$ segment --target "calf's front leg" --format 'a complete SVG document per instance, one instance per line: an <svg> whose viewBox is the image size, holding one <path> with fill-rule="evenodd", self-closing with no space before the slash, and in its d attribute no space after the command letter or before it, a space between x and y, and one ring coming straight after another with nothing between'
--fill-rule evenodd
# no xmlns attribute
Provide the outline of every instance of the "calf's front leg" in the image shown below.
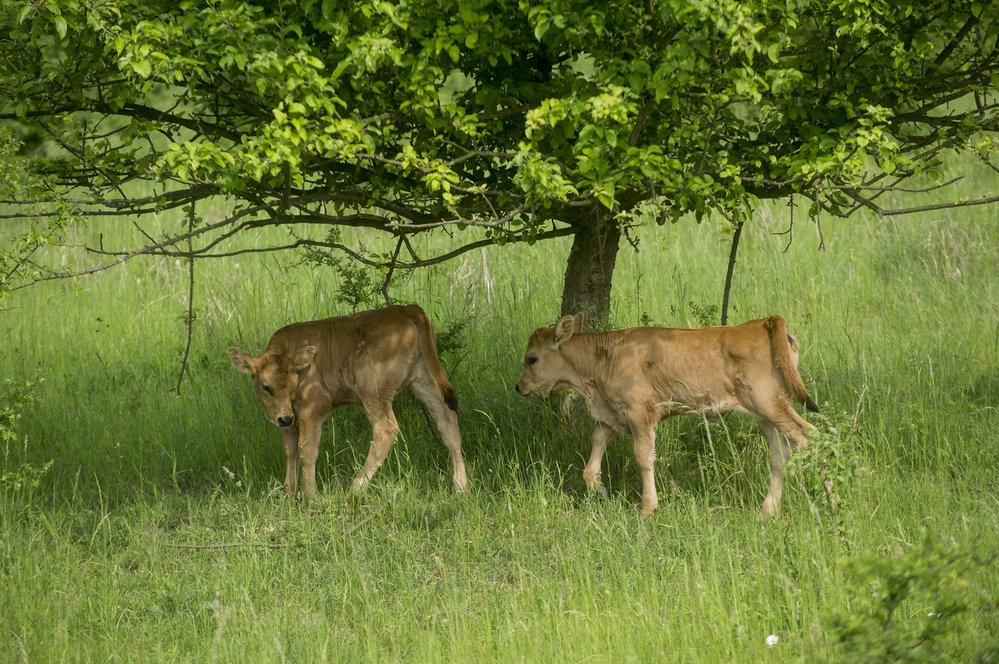
<svg viewBox="0 0 999 664"><path fill-rule="evenodd" d="M368 455L362 468L355 477L351 486L351 493L357 493L364 489L383 463L400 430L390 401L367 404L363 404L372 427L372 439Z"/></svg>
<svg viewBox="0 0 999 664"><path fill-rule="evenodd" d="M297 490L298 480L299 432L298 426L287 427L283 432L283 446L286 462L286 472L284 482L284 486L289 495L294 496Z"/></svg>
<svg viewBox="0 0 999 664"><path fill-rule="evenodd" d="M315 475L316 465L319 453L322 423L321 419L303 419L299 423L298 452L298 459L301 466L302 476L302 489L303 499L307 502L311 501L317 496Z"/></svg>
<svg viewBox="0 0 999 664"><path fill-rule="evenodd" d="M583 471L584 481L590 491L606 496L606 489L602 486L601 475L602 460L608 441L613 436L613 429L602 422L598 422L591 436L592 447L589 459Z"/></svg>

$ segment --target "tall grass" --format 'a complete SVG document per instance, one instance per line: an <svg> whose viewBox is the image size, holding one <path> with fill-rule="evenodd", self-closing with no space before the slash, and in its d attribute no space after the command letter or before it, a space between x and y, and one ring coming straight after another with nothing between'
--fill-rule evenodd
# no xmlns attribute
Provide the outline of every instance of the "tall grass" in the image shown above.
<svg viewBox="0 0 999 664"><path fill-rule="evenodd" d="M44 284L15 294L0 317L4 399L8 408L0 493L0 659L11 661L726 661L802 661L848 659L837 620L857 615L878 592L850 570L852 561L898 558L928 540L942 551L993 550L999 538L999 310L999 222L994 208L951 209L896 219L810 220L782 205L762 206L744 233L732 296L733 322L779 312L802 342L801 369L809 388L852 444L861 468L835 524L792 482L780 517L762 523L756 515L768 482L765 444L756 422L736 417L709 426L695 418L670 420L660 428L656 479L665 500L653 518L639 518L639 481L626 440L611 443L605 468L609 499L588 498L580 478L589 442L589 423L544 402L522 400L512 391L529 331L557 317L567 243L492 248L409 276L392 286L394 298L422 304L439 331L459 330L443 361L459 393L461 424L473 493L461 499L451 494L448 457L414 399L404 394L396 403L403 434L367 493L353 498L345 490L367 452L368 422L356 409L335 412L324 433L319 479L322 500L308 509L281 496L280 436L262 417L246 382L224 355L229 344L259 351L273 330L287 322L349 312L337 298L341 275L278 254L197 264L194 336L186 381L172 394L183 349L187 285L184 263L147 259L79 281ZM728 244L723 222L713 219L640 229L618 260L612 315L614 325L698 326L719 302ZM942 653L958 661L998 658L995 564L959 569L968 606L950 631L913 647L911 654ZM917 630L935 608L914 597L889 628ZM964 195L998 188L995 176L962 164ZM93 223L77 240L103 233L108 246L129 238L123 225ZM348 232L347 241L377 248L380 239ZM446 245L447 238L421 238L420 251ZM278 236L271 232L242 241L264 245Z"/></svg>

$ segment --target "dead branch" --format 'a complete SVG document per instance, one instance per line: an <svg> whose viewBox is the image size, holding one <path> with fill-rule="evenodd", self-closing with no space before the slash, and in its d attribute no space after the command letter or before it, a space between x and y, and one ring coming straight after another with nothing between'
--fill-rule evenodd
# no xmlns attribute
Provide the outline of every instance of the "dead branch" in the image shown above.
<svg viewBox="0 0 999 664"><path fill-rule="evenodd" d="M228 542L197 544L193 543L161 543L164 547L181 549L198 550L206 550L255 547L273 549L280 549L297 547L309 544L309 542L283 542L279 543L265 542L244 542ZM377 510L344 530L341 536L349 536L358 531L374 519L382 510Z"/></svg>

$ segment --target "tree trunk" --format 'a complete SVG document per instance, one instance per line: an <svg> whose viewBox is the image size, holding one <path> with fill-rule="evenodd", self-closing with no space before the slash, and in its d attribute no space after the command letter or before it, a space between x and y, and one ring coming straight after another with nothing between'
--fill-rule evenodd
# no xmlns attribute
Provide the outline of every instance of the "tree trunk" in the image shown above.
<svg viewBox="0 0 999 664"><path fill-rule="evenodd" d="M609 211L595 205L593 209L582 212L574 225L578 229L574 235L565 273L562 303L562 315L583 312L585 326L590 329L599 329L606 325L609 315L612 278L622 233L620 228L610 216Z"/></svg>

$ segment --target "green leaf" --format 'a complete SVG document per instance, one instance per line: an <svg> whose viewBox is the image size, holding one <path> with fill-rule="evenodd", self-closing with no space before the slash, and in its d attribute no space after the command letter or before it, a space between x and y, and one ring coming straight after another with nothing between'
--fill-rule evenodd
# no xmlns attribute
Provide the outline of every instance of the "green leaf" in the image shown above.
<svg viewBox="0 0 999 664"><path fill-rule="evenodd" d="M535 38L540 42L544 36L551 26L550 19L546 16L538 21L535 27L534 32Z"/></svg>
<svg viewBox="0 0 999 664"><path fill-rule="evenodd" d="M61 16L62 15L54 16L54 22L56 30L60 38L63 39L66 37L68 30L68 25L66 19Z"/></svg>
<svg viewBox="0 0 999 664"><path fill-rule="evenodd" d="M613 192L603 191L598 191L596 194L598 200L603 206L609 210L613 209L615 205L615 198Z"/></svg>
<svg viewBox="0 0 999 664"><path fill-rule="evenodd" d="M147 60L133 60L130 64L136 74L143 78L148 78L151 74L151 63Z"/></svg>

